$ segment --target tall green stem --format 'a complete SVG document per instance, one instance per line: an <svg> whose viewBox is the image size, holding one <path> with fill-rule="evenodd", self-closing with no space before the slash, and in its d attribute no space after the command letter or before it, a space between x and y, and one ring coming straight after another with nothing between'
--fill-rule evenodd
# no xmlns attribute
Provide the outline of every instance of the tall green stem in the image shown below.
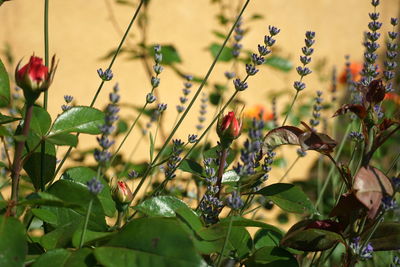
<svg viewBox="0 0 400 267"><path fill-rule="evenodd" d="M296 93L294 97L287 113L286 114L284 121L283 120L282 126L284 126L289 116L289 115L291 112L295 102L297 99L299 92L300 91L296 90Z"/></svg>
<svg viewBox="0 0 400 267"><path fill-rule="evenodd" d="M117 57L120 52L123 45L133 24L137 17L142 6L146 0L141 0L138 7L136 8L133 16L125 32L111 61L109 65L108 69L111 69ZM71 152L73 148L74 147L70 146L67 151L65 155L58 166L55 172L54 177L56 177ZM90 105L90 107L93 107L102 88L104 84L104 83L103 79L100 84ZM79 136L79 133L76 135Z"/></svg>
<svg viewBox="0 0 400 267"><path fill-rule="evenodd" d="M93 197L89 202L87 212L85 218L84 224L81 235L79 246L79 248L83 248L82 247L84 243L86 233L87 229L87 227L91 212L93 203Z"/></svg>
<svg viewBox="0 0 400 267"><path fill-rule="evenodd" d="M158 160L163 153L166 148L177 130L191 109L206 83L214 68L222 52L226 45L236 26L248 4L251 0L247 0L237 18L235 22L232 26L230 30L213 61L202 82L196 92L194 96L188 105L186 109L180 118L178 122L170 134L167 138L160 150L153 161L149 165L134 192L133 195L135 197L139 191L145 181L153 166Z"/></svg>
<svg viewBox="0 0 400 267"><path fill-rule="evenodd" d="M223 245L222 249L218 258L217 264L216 265L217 267L221 266L221 261L222 263L224 253L229 239L232 227L233 221L233 216L230 216L228 228L227 232Z"/></svg>

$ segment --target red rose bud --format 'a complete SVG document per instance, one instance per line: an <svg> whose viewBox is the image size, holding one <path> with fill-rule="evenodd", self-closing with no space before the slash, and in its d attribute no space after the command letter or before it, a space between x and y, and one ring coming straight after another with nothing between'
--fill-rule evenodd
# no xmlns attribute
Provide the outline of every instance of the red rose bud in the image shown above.
<svg viewBox="0 0 400 267"><path fill-rule="evenodd" d="M230 112L222 118L222 120L218 119L217 129L217 133L222 143L227 144L231 143L232 141L240 136L241 132L242 124L242 120L235 117L235 113L234 112Z"/></svg>
<svg viewBox="0 0 400 267"><path fill-rule="evenodd" d="M15 74L16 84L23 89L25 97L29 100L35 100L39 96L42 91L46 91L49 87L53 79L56 67L55 62L55 57L53 56L51 65L50 70L44 64L42 58L36 57L33 54L27 64L20 68L20 62L17 66Z"/></svg>
<svg viewBox="0 0 400 267"><path fill-rule="evenodd" d="M121 181L118 181L116 186L113 190L112 195L113 200L116 202L117 206L117 207L121 205L126 205L130 203L132 201L133 197L132 193L128 186L125 182Z"/></svg>

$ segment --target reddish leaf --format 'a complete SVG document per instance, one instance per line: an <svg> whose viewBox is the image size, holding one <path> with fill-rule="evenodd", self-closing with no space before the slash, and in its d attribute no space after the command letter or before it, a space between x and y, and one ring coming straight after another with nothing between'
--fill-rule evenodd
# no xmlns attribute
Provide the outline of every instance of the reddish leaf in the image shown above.
<svg viewBox="0 0 400 267"><path fill-rule="evenodd" d="M357 115L360 119L364 119L367 115L367 112L364 106L359 104L345 104L334 113L333 117L340 115L346 114L348 112L352 112Z"/></svg>
<svg viewBox="0 0 400 267"><path fill-rule="evenodd" d="M385 94L385 87L383 84L381 79L379 79L371 81L367 88L366 96L366 100L371 103L379 103L384 100Z"/></svg>
<svg viewBox="0 0 400 267"><path fill-rule="evenodd" d="M299 136L299 142L301 147L303 151L310 150L314 150L321 153L326 154L328 154L332 152L334 148L337 144L336 141L327 135L322 133L309 132L305 132Z"/></svg>
<svg viewBox="0 0 400 267"><path fill-rule="evenodd" d="M381 204L381 200L384 194L393 195L394 191L391 183L387 176L377 169L368 165L367 167L361 167L355 176L353 188L355 191L355 195L360 202L367 207L368 211L368 218L374 218L379 210Z"/></svg>
<svg viewBox="0 0 400 267"><path fill-rule="evenodd" d="M344 227L348 225L352 219L357 219L363 210L367 209L365 205L359 201L353 192L349 193L346 193L341 196L338 203L332 210L329 215L331 217L337 217Z"/></svg>
<svg viewBox="0 0 400 267"><path fill-rule="evenodd" d="M399 121L395 121L391 119L384 118L382 122L378 125L380 131L384 131L391 127L392 125L399 124Z"/></svg>
<svg viewBox="0 0 400 267"><path fill-rule="evenodd" d="M304 131L296 127L290 126L283 126L274 129L268 132L268 133L264 138L264 146L268 149L266 150L271 150L281 145L299 145L299 141L298 137L302 134L304 133Z"/></svg>
<svg viewBox="0 0 400 267"><path fill-rule="evenodd" d="M343 225L340 224L340 223L327 219L329 220L319 220L312 222L307 226L306 225L305 229L320 229L329 231L339 233L343 231Z"/></svg>

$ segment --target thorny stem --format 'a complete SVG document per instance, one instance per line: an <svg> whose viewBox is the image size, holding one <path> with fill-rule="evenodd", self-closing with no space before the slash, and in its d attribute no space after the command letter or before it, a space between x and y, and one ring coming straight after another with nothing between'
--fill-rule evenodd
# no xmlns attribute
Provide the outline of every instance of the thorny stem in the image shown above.
<svg viewBox="0 0 400 267"><path fill-rule="evenodd" d="M219 164L217 180L216 187L217 185L218 191L215 197L219 198L220 194L220 193L222 190L222 179L225 167L228 150L230 148L226 148L221 146L221 154L219 158Z"/></svg>
<svg viewBox="0 0 400 267"><path fill-rule="evenodd" d="M123 45L133 24L137 17L142 6L146 0L141 0L138 6L135 10L134 14L125 32L111 61L108 68L110 71L117 57L120 52ZM55 178L61 169L66 160L70 154L73 148L74 147L70 146L67 151L65 155L58 166L53 177L53 179ZM100 84L90 105L90 107L93 107L102 88L104 84L104 80L102 80ZM79 133L75 136L79 137Z"/></svg>
<svg viewBox="0 0 400 267"><path fill-rule="evenodd" d="M165 141L163 145L153 161L149 165L135 190L133 194L134 199L145 181L153 166L158 160L160 156L161 156L171 140L177 130L187 115L197 98L201 92L213 70L220 56L237 24L248 4L251 0L247 0L237 18L235 22L232 26L229 32L219 50L202 82L196 92L194 96L188 105L186 109L180 118L177 124L172 131Z"/></svg>
<svg viewBox="0 0 400 267"><path fill-rule="evenodd" d="M11 171L12 186L11 199L15 205L17 204L18 200L19 180L20 176L20 172L22 168L22 155L24 148L25 142L25 138L27 138L29 132L30 124L33 112L33 103L27 103L26 112L23 124L22 135L24 139L16 143L16 147L14 155L13 163ZM16 206L14 206L12 209L12 215L15 216Z"/></svg>

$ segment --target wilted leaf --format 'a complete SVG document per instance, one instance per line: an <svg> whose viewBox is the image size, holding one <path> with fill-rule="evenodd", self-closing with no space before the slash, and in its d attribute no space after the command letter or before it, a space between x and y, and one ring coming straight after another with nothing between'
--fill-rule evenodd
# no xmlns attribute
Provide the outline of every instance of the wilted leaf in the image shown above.
<svg viewBox="0 0 400 267"><path fill-rule="evenodd" d="M382 222L378 227L372 236L370 240L371 243L374 249L374 251L378 251L399 250L400 248L400 225L399 223L391 222Z"/></svg>
<svg viewBox="0 0 400 267"><path fill-rule="evenodd" d="M357 115L360 119L364 119L367 115L367 112L364 106L359 104L345 104L334 113L333 117L345 114L348 112L352 112Z"/></svg>
<svg viewBox="0 0 400 267"><path fill-rule="evenodd" d="M313 220L305 220L299 222L291 227L285 236L281 239L281 245L291 248L303 251L321 251L326 250L332 247L339 242L344 242L342 236L338 233L325 230L311 228L307 229L308 226L314 222Z"/></svg>
<svg viewBox="0 0 400 267"><path fill-rule="evenodd" d="M369 218L374 218L378 211L380 207L382 198L385 194L389 195L393 195L393 187L388 177L379 170L373 167L369 166L362 166L359 170L355 176L353 188L356 192L355 194L358 200L366 206L369 210L368 215Z"/></svg>
<svg viewBox="0 0 400 267"><path fill-rule="evenodd" d="M299 140L299 136L304 133L304 131L296 127L292 126L283 126L274 129L268 132L266 136L264 138L264 146L265 146L267 150L272 150L281 145L300 145Z"/></svg>
<svg viewBox="0 0 400 267"><path fill-rule="evenodd" d="M367 91L365 96L367 101L371 103L379 103L383 100L385 96L386 90L385 86L383 84L381 79L377 79L372 81L371 81L367 88L366 87Z"/></svg>
<svg viewBox="0 0 400 267"><path fill-rule="evenodd" d="M303 151L312 150L325 154L331 153L336 145L337 145L337 142L327 135L322 133L317 133L309 131L305 132L299 136L299 142L301 147Z"/></svg>

